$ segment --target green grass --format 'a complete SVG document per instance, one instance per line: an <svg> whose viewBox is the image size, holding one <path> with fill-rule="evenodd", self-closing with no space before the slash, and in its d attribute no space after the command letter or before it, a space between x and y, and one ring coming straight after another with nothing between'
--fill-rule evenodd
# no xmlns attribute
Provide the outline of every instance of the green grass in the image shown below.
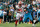
<svg viewBox="0 0 40 27"><path fill-rule="evenodd" d="M5 23L3 24L4 23L0 24L0 27L15 27L15 23ZM32 27L32 24L28 24L24 23L25 24L20 23L22 24L18 24L17 27ZM40 23L39 23L35 25L37 26L35 27L40 27Z"/></svg>

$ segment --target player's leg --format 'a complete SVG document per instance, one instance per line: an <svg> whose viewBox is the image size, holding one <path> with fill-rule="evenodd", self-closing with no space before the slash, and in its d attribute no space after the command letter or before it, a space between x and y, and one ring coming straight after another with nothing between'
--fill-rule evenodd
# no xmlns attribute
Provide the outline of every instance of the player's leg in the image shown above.
<svg viewBox="0 0 40 27"><path fill-rule="evenodd" d="M21 21L23 24L23 17L20 19L22 19Z"/></svg>
<svg viewBox="0 0 40 27"><path fill-rule="evenodd" d="M40 11L38 12L37 13L37 22L36 20L35 24L39 22L40 22Z"/></svg>
<svg viewBox="0 0 40 27"><path fill-rule="evenodd" d="M40 23L40 16L38 20Z"/></svg>
<svg viewBox="0 0 40 27"><path fill-rule="evenodd" d="M21 22L20 17L19 19L19 25Z"/></svg>
<svg viewBox="0 0 40 27"><path fill-rule="evenodd" d="M33 19L31 14L30 13L29 18L32 22L33 24Z"/></svg>
<svg viewBox="0 0 40 27"><path fill-rule="evenodd" d="M23 24L23 19L22 21L23 18L23 14L20 14L19 23L20 25L21 21Z"/></svg>
<svg viewBox="0 0 40 27"><path fill-rule="evenodd" d="M16 15L15 27L17 27L17 25L19 18L20 14L18 12Z"/></svg>
<svg viewBox="0 0 40 27"><path fill-rule="evenodd" d="M39 22L40 22L40 16L37 21L36 20L35 24Z"/></svg>
<svg viewBox="0 0 40 27"><path fill-rule="evenodd" d="M22 22L23 24L23 19Z"/></svg>
<svg viewBox="0 0 40 27"><path fill-rule="evenodd" d="M35 27L35 25L33 21L33 19L30 13L29 17L32 22L33 25L31 26Z"/></svg>
<svg viewBox="0 0 40 27"><path fill-rule="evenodd" d="M16 20L15 23L15 27L17 27L17 24L18 20Z"/></svg>
<svg viewBox="0 0 40 27"><path fill-rule="evenodd" d="M29 16L25 16L24 14L23 21L24 23L28 17Z"/></svg>
<svg viewBox="0 0 40 27"><path fill-rule="evenodd" d="M21 19L22 15L20 13L19 20L19 25L21 23Z"/></svg>

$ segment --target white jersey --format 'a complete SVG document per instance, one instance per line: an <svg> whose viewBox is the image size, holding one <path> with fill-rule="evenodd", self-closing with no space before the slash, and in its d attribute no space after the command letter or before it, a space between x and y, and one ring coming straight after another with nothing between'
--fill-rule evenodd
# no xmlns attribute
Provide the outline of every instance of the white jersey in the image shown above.
<svg viewBox="0 0 40 27"><path fill-rule="evenodd" d="M17 4L16 6L16 10L19 10L22 15L24 11L23 7L24 9L25 5L22 5L20 8Z"/></svg>
<svg viewBox="0 0 40 27"><path fill-rule="evenodd" d="M16 19L20 19L18 18L23 17L24 13L24 9L22 8L26 7L22 5L20 8L17 4L16 6L16 10L19 10L20 12L16 14Z"/></svg>

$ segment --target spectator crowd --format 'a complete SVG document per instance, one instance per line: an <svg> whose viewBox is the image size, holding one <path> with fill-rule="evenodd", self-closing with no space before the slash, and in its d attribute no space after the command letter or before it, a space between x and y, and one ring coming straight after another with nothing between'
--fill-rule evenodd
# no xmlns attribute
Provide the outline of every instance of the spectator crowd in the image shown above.
<svg viewBox="0 0 40 27"><path fill-rule="evenodd" d="M5 22L8 22L8 23L12 21L14 22L14 20L18 20L19 21L19 25L22 22L23 23L23 19L25 15L27 14L28 17L28 14L30 14L30 12L33 19L37 20L37 12L38 12L38 10L40 10L40 2L34 0L32 1L28 1L26 0L26 1L18 1L18 2L15 1L14 3L10 2L9 0L8 2L0 2L0 19L4 20L4 24ZM25 14L25 11L28 11L28 12L26 12L26 14ZM27 22L27 20L25 22ZM40 17L40 14L39 14ZM28 10L29 9L29 10ZM30 17L29 17L30 18ZM29 19L30 20L30 19Z"/></svg>

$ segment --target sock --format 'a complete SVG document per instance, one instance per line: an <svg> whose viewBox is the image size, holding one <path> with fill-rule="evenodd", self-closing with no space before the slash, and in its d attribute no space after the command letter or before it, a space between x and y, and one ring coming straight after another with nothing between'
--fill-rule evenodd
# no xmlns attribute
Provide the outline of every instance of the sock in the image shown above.
<svg viewBox="0 0 40 27"><path fill-rule="evenodd" d="M34 24L38 23L40 21L37 20Z"/></svg>
<svg viewBox="0 0 40 27"><path fill-rule="evenodd" d="M15 23L17 26L17 22L18 22L16 19Z"/></svg>

